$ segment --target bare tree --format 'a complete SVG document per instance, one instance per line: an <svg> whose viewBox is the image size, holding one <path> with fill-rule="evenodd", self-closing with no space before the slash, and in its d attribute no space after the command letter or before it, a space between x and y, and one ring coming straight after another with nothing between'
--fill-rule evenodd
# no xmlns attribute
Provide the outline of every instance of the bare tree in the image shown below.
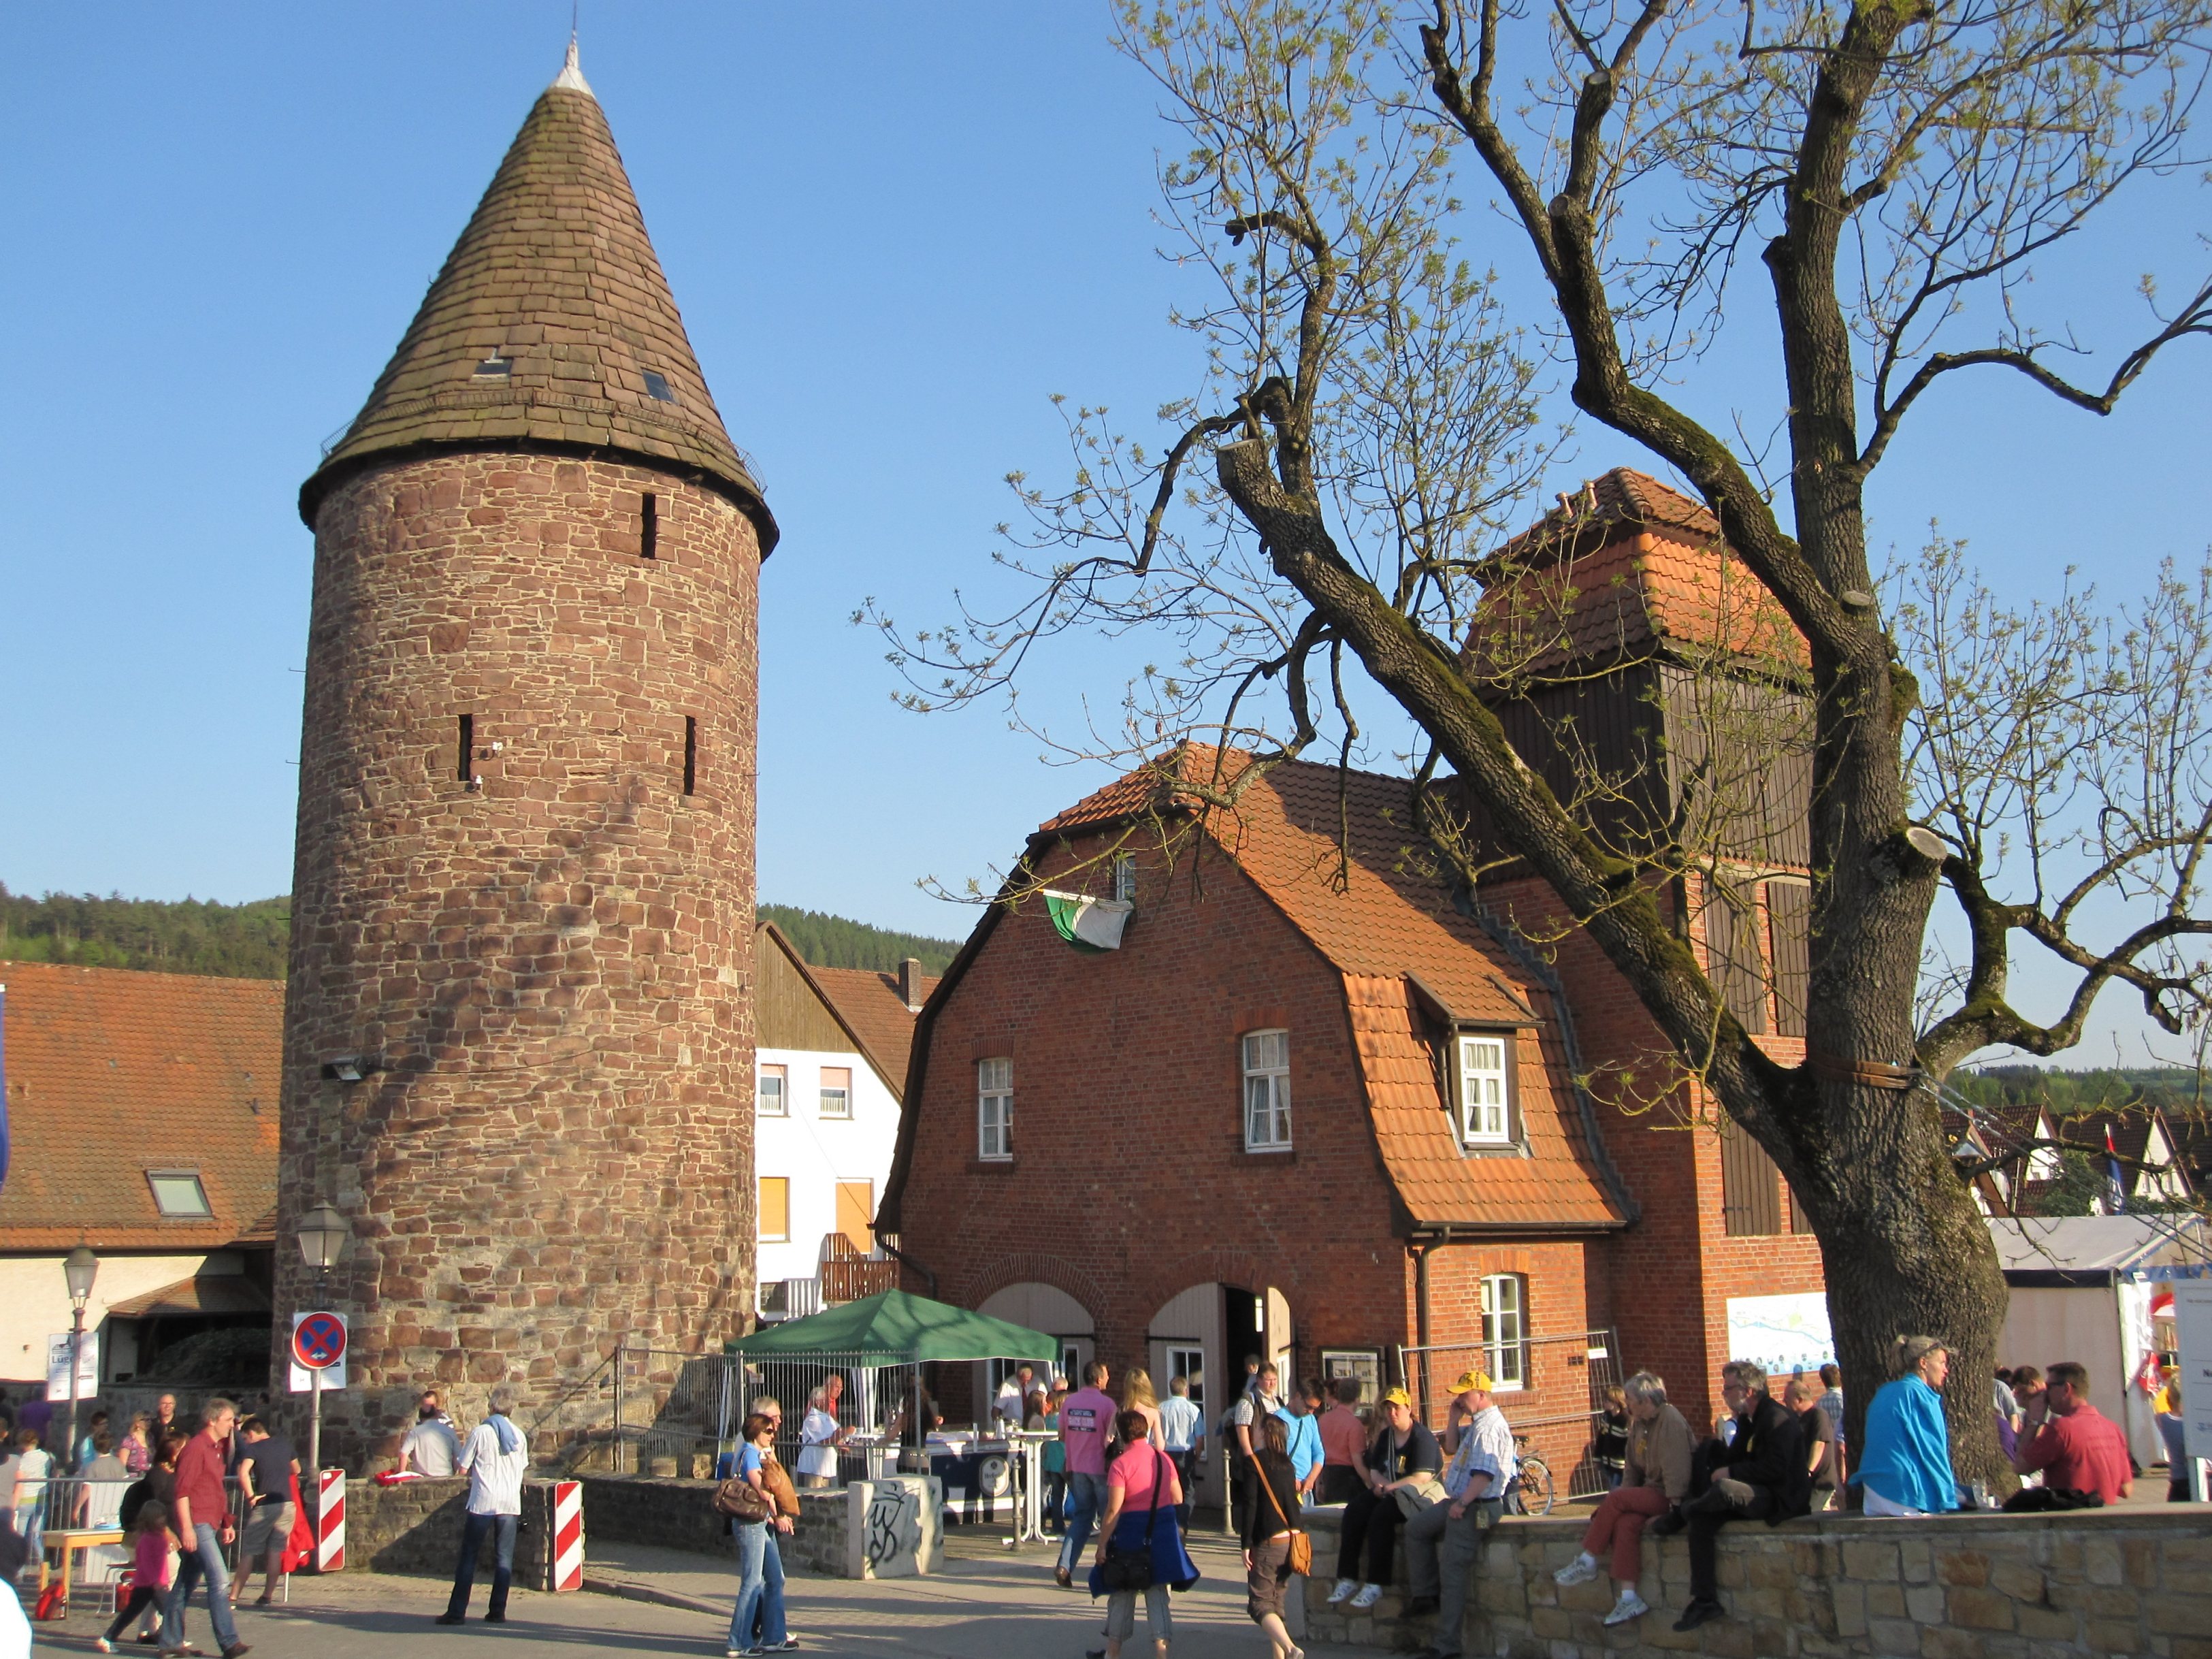
<svg viewBox="0 0 2212 1659"><path fill-rule="evenodd" d="M1172 436L1154 457L1079 412L1074 486L1048 493L1017 478L1026 519L1004 558L1029 586L1015 607L908 635L878 614L921 708L1015 690L1033 647L1057 631L1165 629L1183 659L1131 683L1117 725L1077 746L1124 752L1206 723L1269 759L1358 732L1346 684L1378 687L1423 736L1422 772L1447 765L1494 843L1537 872L1633 988L1686 1068L1775 1159L1819 1235L1855 1423L1899 1329L1941 1333L1970 1376L1989 1369L2005 1301L2002 1277L1936 1102L1943 1076L1990 1044L2054 1054L2077 1040L2094 999L2117 980L2172 1030L2206 1012L2199 880L2212 799L2202 766L2203 588L2173 577L2108 635L2084 600L2014 616L1963 576L1954 550L1937 549L1886 624L1864 526L1867 480L1938 383L1965 370L2008 372L2091 413L2109 413L2166 345L2212 331L2212 283L2150 320L2099 386L2064 377L2072 337L2029 314L2032 267L2137 176L2174 169L2204 72L2212 0L1922 0L1916 4L1556 0L1531 18L1492 0L1438 0L1413 15L1382 0L1122 0L1118 44L1154 74L1190 147L1161 177L1181 256L1217 278L1209 304L1177 319L1207 347L1204 386L1162 410ZM1809 1060L1779 1065L1741 1025L1657 899L1663 870L1728 861L1718 831L1680 821L1625 845L1591 809L1607 781L1559 792L1514 748L1495 709L1498 690L1540 658L1541 620L1505 653L1463 648L1487 588L1517 578L1485 556L1547 455L1536 414L1546 355L1565 369L1576 406L1686 479L1796 645L1716 658L1716 709L1759 702L1725 689L1766 683L1798 696L1812 778ZM1676 388L1693 382L1745 252L1758 252L1778 343L1777 478L1763 477L1764 447L1700 422ZM1545 296L1523 319L1461 258L1455 166L1469 153ZM1971 942L1943 1007L1915 1019L1933 905L1947 886ZM2076 977L2064 1014L2039 1024L2008 1000L2008 965L2023 938ZM1968 1399L1954 1421L1965 1471L1998 1475L1988 1412ZM1285 690L1281 730L1253 707L1263 683ZM1468 857L1469 836L1435 824L1442 856Z"/></svg>

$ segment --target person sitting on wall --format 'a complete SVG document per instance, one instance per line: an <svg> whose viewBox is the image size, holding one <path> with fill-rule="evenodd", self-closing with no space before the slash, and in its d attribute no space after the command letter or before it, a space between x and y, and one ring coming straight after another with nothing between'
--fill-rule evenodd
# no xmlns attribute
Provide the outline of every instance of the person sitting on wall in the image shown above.
<svg viewBox="0 0 2212 1659"><path fill-rule="evenodd" d="M1717 1592L1717 1534L1720 1527L1735 1519L1763 1518L1771 1525L1809 1512L1811 1485L1802 1429L1787 1407L1770 1395L1765 1369L1752 1362L1733 1362L1723 1368L1722 1394L1735 1419L1729 1444L1711 1450L1713 1477L1706 1491L1651 1524L1651 1531L1666 1534L1688 1528L1691 1575L1690 1600L1673 1628L1686 1632L1726 1613Z"/></svg>
<svg viewBox="0 0 2212 1659"><path fill-rule="evenodd" d="M2061 1360L2046 1368L2042 1392L2027 1402L2013 1466L2021 1475L2041 1473L2045 1486L2042 1493L2016 1493L2004 1505L2008 1510L2108 1505L2132 1494L2133 1468L2122 1431L2088 1401L2089 1381L2087 1369L2078 1363Z"/></svg>
<svg viewBox="0 0 2212 1659"><path fill-rule="evenodd" d="M1480 1370L1471 1370L1457 1378L1447 1431L1454 1453L1443 1477L1441 1501L1417 1508L1406 1522L1406 1542L1412 1585L1405 1614L1410 1619L1436 1613L1435 1634L1422 1659L1455 1659L1462 1652L1462 1638L1468 1580L1484 1532L1496 1525L1519 1469L1511 1429L1492 1400L1493 1380Z"/></svg>
<svg viewBox="0 0 2212 1659"><path fill-rule="evenodd" d="M1400 1491L1417 1489L1437 1482L1443 1468L1443 1453L1434 1433L1414 1419L1410 1395L1404 1388L1393 1388L1381 1398L1387 1421L1370 1443L1362 1466L1363 1486L1347 1502L1341 1526L1337 1579L1328 1599L1330 1606L1346 1602L1360 1610L1373 1607L1389 1582L1395 1531L1404 1517L1396 1497ZM1358 1578L1364 1553L1367 1577Z"/></svg>
<svg viewBox="0 0 2212 1659"><path fill-rule="evenodd" d="M1647 1370L1631 1376L1622 1387L1631 1419L1623 1482L1602 1498L1590 1521L1577 1558L1553 1575L1562 1588L1587 1582L1597 1575L1601 1551L1609 1556L1617 1601L1603 1620L1607 1627L1629 1623L1650 1610L1638 1590L1641 1572L1641 1537L1648 1522L1670 1513L1690 1495L1693 1433L1679 1410L1667 1402L1664 1380Z"/></svg>
<svg viewBox="0 0 2212 1659"><path fill-rule="evenodd" d="M1317 1425L1324 1449L1324 1462L1316 1501L1324 1504L1346 1504L1364 1485L1361 1474L1369 1439L1367 1426L1357 1409L1364 1385L1357 1376L1341 1376L1331 1380L1330 1389L1334 1403L1319 1415Z"/></svg>
<svg viewBox="0 0 2212 1659"><path fill-rule="evenodd" d="M1960 1507L1958 1485L1952 1464L1942 1390L1948 1376L1949 1355L1943 1344L1928 1336L1898 1338L1890 1356L1894 1379L1882 1386L1868 1406L1863 1428L1864 1440L1850 1481L1862 1487L1863 1512L1869 1516L1916 1516L1951 1512Z"/></svg>

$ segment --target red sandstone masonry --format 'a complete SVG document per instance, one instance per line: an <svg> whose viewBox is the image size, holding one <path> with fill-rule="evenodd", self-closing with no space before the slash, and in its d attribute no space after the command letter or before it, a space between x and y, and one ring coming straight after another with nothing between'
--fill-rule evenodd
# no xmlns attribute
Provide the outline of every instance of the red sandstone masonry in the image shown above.
<svg viewBox="0 0 2212 1659"><path fill-rule="evenodd" d="M752 932L758 542L751 522L723 496L635 465L534 455L459 453L368 469L334 489L319 509L303 742L285 1065L281 1236L318 1200L333 1200L356 1228L351 1255L331 1277L329 1300L354 1318L352 1389L328 1404L325 1429L338 1452L356 1457L410 1415L412 1390L434 1379L459 1390L464 1416L501 1380L539 1400L592 1365L616 1339L692 1349L745 1329L752 1298ZM321 1061L346 1052L380 1056L389 1070L349 1089L319 1080ZM312 1286L291 1249L278 1251L277 1307L306 1307ZM477 791L459 777L459 716L470 714L478 749ZM658 496L659 556L637 556L641 494ZM698 792L682 794L685 716L698 720Z"/></svg>

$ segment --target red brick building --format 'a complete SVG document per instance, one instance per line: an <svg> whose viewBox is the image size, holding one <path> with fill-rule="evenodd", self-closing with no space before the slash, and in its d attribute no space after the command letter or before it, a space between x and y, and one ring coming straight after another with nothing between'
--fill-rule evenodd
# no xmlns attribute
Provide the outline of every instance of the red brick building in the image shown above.
<svg viewBox="0 0 2212 1659"><path fill-rule="evenodd" d="M1555 938L1547 889L1508 864L1470 890L1449 878L1415 826L1411 781L1294 762L1251 781L1232 808L1200 811L1188 786L1236 781L1248 757L1188 744L1049 819L1029 841L1028 863L1049 889L1129 903L1116 949L1085 948L1071 902L1036 895L989 909L921 1017L898 1151L878 1224L945 1297L1057 1334L1068 1357L1205 1376L1218 1412L1248 1352L1275 1354L1302 1376L1349 1370L1426 1383L1433 1402L1461 1364L1479 1358L1504 1383L1507 1413L1571 1465L1582 1447L1592 1376L1649 1365L1695 1417L1729 1347L1729 1299L1820 1291L1814 1241L1796 1233L1774 1166L1670 1065L1649 1018L1583 933ZM1527 651L1498 707L1536 755L1547 699L1575 699L1585 735L1540 763L1604 775L1611 833L1633 837L1638 813L1664 812L1684 763L1689 646L1737 639L1711 520L1653 481L1616 472L1515 545L1516 579L1494 573L1477 647L1515 625L1514 583L1560 578L1557 639ZM1788 762L1773 762L1771 805L1719 866L1729 904L1681 879L1662 896L1711 960L1738 1015L1787 1056L1802 1029L1802 864L1780 820L1804 806Z"/></svg>

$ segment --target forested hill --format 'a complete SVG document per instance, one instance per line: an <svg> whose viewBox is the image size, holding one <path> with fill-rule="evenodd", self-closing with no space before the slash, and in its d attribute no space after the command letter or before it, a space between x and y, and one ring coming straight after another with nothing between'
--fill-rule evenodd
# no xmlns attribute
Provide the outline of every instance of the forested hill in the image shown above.
<svg viewBox="0 0 2212 1659"><path fill-rule="evenodd" d="M1978 1105L2039 1104L2063 1115L2155 1107L2170 1112L2198 1112L2205 1107L2202 1082L2197 1071L2186 1067L2100 1068L2060 1070L2013 1064L1953 1073L1948 1085Z"/></svg>
<svg viewBox="0 0 2212 1659"><path fill-rule="evenodd" d="M926 974L940 975L959 948L957 941L885 930L834 915L781 905L763 904L757 910L761 921L773 923L790 939L803 958L811 965L836 968L864 968L896 972L899 962L908 956L919 959Z"/></svg>
<svg viewBox="0 0 2212 1659"><path fill-rule="evenodd" d="M0 883L0 960L36 961L224 976L278 979L285 975L290 901L280 896L235 905L195 900L166 902L51 893L38 898L13 893ZM843 918L786 906L763 905L760 918L775 922L811 964L833 967L862 967L892 972L904 957L918 957L928 974L941 973L958 947L951 941L883 930Z"/></svg>
<svg viewBox="0 0 2212 1659"><path fill-rule="evenodd" d="M227 976L281 979L286 973L289 911L289 897L280 896L234 905L194 900L167 902L48 893L40 899L14 893L0 884L0 958Z"/></svg>

